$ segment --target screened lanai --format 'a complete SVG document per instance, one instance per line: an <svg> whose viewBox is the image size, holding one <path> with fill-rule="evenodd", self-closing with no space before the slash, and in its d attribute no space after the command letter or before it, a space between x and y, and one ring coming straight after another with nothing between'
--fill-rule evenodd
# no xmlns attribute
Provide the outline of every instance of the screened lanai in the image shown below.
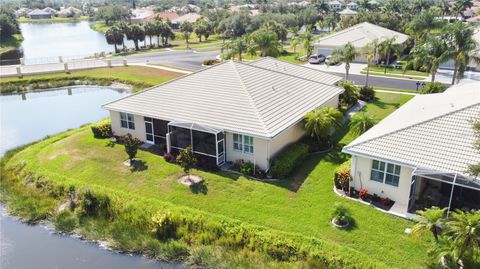
<svg viewBox="0 0 480 269"><path fill-rule="evenodd" d="M480 180L469 176L463 175L457 172L444 172L426 169L416 168L412 174L412 179L409 203L409 213L415 213L416 211L435 206L442 208L448 208L448 213L453 210L458 209L465 211L476 209L480 209Z"/></svg>
<svg viewBox="0 0 480 269"><path fill-rule="evenodd" d="M224 130L194 123L174 122L168 123L167 144L167 149L169 152L176 153L190 145L192 146L192 150L199 160L199 162L210 165L222 165L225 161L225 138Z"/></svg>

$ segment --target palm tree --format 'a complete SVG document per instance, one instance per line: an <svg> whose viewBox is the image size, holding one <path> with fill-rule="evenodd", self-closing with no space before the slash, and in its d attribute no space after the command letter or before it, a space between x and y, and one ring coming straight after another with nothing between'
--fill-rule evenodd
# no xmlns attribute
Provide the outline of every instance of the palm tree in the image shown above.
<svg viewBox="0 0 480 269"><path fill-rule="evenodd" d="M394 36L386 39L380 43L380 51L385 58L384 73L386 73L387 69L387 68L390 64L390 60L392 52L395 54L401 54L401 47L400 45L396 43L396 36Z"/></svg>
<svg viewBox="0 0 480 269"><path fill-rule="evenodd" d="M238 54L238 60L242 62L242 55L248 48L248 35L244 35L244 36L231 39L223 45L222 50L224 49L228 50L228 54L227 52L226 57L227 59L234 58L236 54L237 56Z"/></svg>
<svg viewBox="0 0 480 269"><path fill-rule="evenodd" d="M332 52L332 56L336 62L343 62L345 65L345 71L346 71L345 75L345 79L348 80L350 65L351 62L357 57L358 53L355 47L349 42L343 47L338 49L336 49Z"/></svg>
<svg viewBox="0 0 480 269"><path fill-rule="evenodd" d="M114 26L112 27L110 27L105 33L106 40L108 44L112 45L113 43L114 47L115 53L118 53L118 50L117 45L119 45L123 44L123 40L124 36L123 33L118 27Z"/></svg>
<svg viewBox="0 0 480 269"><path fill-rule="evenodd" d="M312 44L314 36L310 30L308 30L306 31L300 35L300 39L302 44L302 46L305 51L307 55L307 58L312 54L313 48Z"/></svg>
<svg viewBox="0 0 480 269"><path fill-rule="evenodd" d="M150 48L151 46L152 48L152 36L156 35L156 30L157 30L154 22L149 22L151 21L147 22L146 22L144 26L145 34L145 35L149 37Z"/></svg>
<svg viewBox="0 0 480 269"><path fill-rule="evenodd" d="M443 32L443 37L446 41L448 46L453 49L452 57L454 60L454 70L451 84L454 84L459 81L463 74L464 69L471 59L474 61L480 61L480 58L475 54L478 50L478 46L477 42L473 39L474 30L472 27L461 22L456 22L445 25Z"/></svg>
<svg viewBox="0 0 480 269"><path fill-rule="evenodd" d="M361 53L365 55L367 59L367 70L366 75L365 86L368 86L369 80L369 72L370 66L372 61L376 61L380 45L379 40L376 38L373 40L364 47L363 46L362 51Z"/></svg>
<svg viewBox="0 0 480 269"><path fill-rule="evenodd" d="M367 11L371 9L372 7L370 3L370 0L362 0L358 3L359 9Z"/></svg>
<svg viewBox="0 0 480 269"><path fill-rule="evenodd" d="M440 10L442 11L442 19L447 15L450 13L450 5L448 0L441 0L439 3Z"/></svg>
<svg viewBox="0 0 480 269"><path fill-rule="evenodd" d="M438 15L433 9L428 9L423 11L418 15L413 18L408 24L407 27L406 32L412 36L414 36L414 42L415 44L426 34L430 33L430 31L437 28L443 23L437 19Z"/></svg>
<svg viewBox="0 0 480 269"><path fill-rule="evenodd" d="M279 55L282 50L282 46L279 41L276 34L273 32L268 31L264 29L259 29L250 35L251 40L249 50L252 55L256 54L257 51L260 51L260 56L264 57L267 56L275 56Z"/></svg>
<svg viewBox="0 0 480 269"><path fill-rule="evenodd" d="M443 221L444 213L445 215L446 208L441 209L437 207L433 207L423 211L421 210L416 212L420 215L414 219L418 222L414 226L412 230L412 234L417 235L424 231L430 231L434 237L436 242L438 242L438 238L440 231L440 226Z"/></svg>
<svg viewBox="0 0 480 269"><path fill-rule="evenodd" d="M176 38L175 34L170 26L167 22L163 22L161 27L160 29L163 45L168 45L168 39L173 40Z"/></svg>
<svg viewBox="0 0 480 269"><path fill-rule="evenodd" d="M192 33L193 29L193 24L187 21L184 21L180 26L180 31L181 31L186 42L186 47L189 48L189 42L190 34Z"/></svg>
<svg viewBox="0 0 480 269"><path fill-rule="evenodd" d="M324 107L322 108L318 108L311 112L307 114L304 118L304 126L306 133L315 139L319 141L323 140L330 141L331 134L333 130L342 126L342 113L337 109L330 107Z"/></svg>
<svg viewBox="0 0 480 269"><path fill-rule="evenodd" d="M435 82L435 77L440 64L448 60L451 56L453 52L447 45L445 41L442 37L438 36L430 36L425 39L425 42L415 45L413 49L411 50L410 55L412 57L411 61L414 66L421 67L431 74L431 82Z"/></svg>
<svg viewBox="0 0 480 269"><path fill-rule="evenodd" d="M300 37L298 36L296 36L292 38L290 44L291 48L293 48L293 52L295 55L295 57L298 57L297 53L297 49L296 51L298 45L302 43L302 41Z"/></svg>
<svg viewBox="0 0 480 269"><path fill-rule="evenodd" d="M128 32L129 26L128 24L123 21L122 21L118 23L117 22L116 27L121 31L124 36L126 36ZM122 43L123 50L127 49L126 48L125 43L123 38Z"/></svg>
<svg viewBox="0 0 480 269"><path fill-rule="evenodd" d="M135 45L135 48L138 52L139 48L138 43L140 41L144 41L145 39L145 33L144 29L140 25L134 24L128 27L127 35L126 35L128 40L132 40L133 41Z"/></svg>
<svg viewBox="0 0 480 269"><path fill-rule="evenodd" d="M480 236L480 211L474 211L466 212L459 210L455 210L451 215L451 219L447 223L447 234L452 238L454 243L457 247L459 251L459 258L466 256L471 257L475 252L480 253L480 244L479 240Z"/></svg>
<svg viewBox="0 0 480 269"><path fill-rule="evenodd" d="M455 13L455 15L459 15L463 17L463 11L468 8L470 8L474 5L473 4L472 0L456 0L454 4L453 9Z"/></svg>
<svg viewBox="0 0 480 269"><path fill-rule="evenodd" d="M350 129L354 135L360 135L364 133L375 125L376 121L375 117L364 112L360 112L362 113L357 113L353 115L350 121Z"/></svg>
<svg viewBox="0 0 480 269"><path fill-rule="evenodd" d="M428 253L429 255L434 261L439 268L459 269L463 267L461 267L458 262L460 259L457 246L455 244L451 239L447 237L441 236L438 242L434 246Z"/></svg>

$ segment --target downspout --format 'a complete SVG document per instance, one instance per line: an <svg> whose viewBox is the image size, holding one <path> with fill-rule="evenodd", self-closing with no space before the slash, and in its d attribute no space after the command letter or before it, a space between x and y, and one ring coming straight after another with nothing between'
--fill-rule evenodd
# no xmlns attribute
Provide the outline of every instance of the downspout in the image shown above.
<svg viewBox="0 0 480 269"><path fill-rule="evenodd" d="M453 196L454 188L455 186L458 173L456 171L452 186L449 202L447 212L447 219L449 216L449 214L451 210L451 204Z"/></svg>
<svg viewBox="0 0 480 269"><path fill-rule="evenodd" d="M354 164L353 162L353 166L354 170L352 174L351 172L352 177L351 184L353 184L354 189L355 188L354 179L357 172L357 158L356 156L352 156L353 160ZM349 192L351 187L350 185L350 181L349 184L349 190L348 188Z"/></svg>

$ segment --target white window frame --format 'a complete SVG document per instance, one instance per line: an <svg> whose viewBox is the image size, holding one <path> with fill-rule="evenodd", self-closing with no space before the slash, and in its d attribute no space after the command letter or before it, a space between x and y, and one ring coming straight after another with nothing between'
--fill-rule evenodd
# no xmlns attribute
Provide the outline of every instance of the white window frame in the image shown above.
<svg viewBox="0 0 480 269"><path fill-rule="evenodd" d="M401 170L401 166L394 164L377 160L372 160L371 171L370 180L373 181L380 183L386 184L392 186L397 187L399 186ZM382 181L377 180L373 179L373 172L376 172L384 174L383 175ZM392 182L387 182L386 177L387 179L387 175L393 177L397 177L398 179L397 185ZM378 166L379 168L373 166L375 162L378 162ZM390 172L388 167L392 167L392 171ZM383 163L383 170L381 169L382 165ZM396 172L398 169L398 175Z"/></svg>
<svg viewBox="0 0 480 269"><path fill-rule="evenodd" d="M252 136L250 136L239 134L234 133L233 136L233 150L236 152L240 152L246 154L253 155L254 151L254 141Z"/></svg>
<svg viewBox="0 0 480 269"><path fill-rule="evenodd" d="M134 115L129 113L121 112L120 113L120 124L121 128L133 130L135 130L135 126ZM126 123L126 127L125 127L121 124L124 122Z"/></svg>

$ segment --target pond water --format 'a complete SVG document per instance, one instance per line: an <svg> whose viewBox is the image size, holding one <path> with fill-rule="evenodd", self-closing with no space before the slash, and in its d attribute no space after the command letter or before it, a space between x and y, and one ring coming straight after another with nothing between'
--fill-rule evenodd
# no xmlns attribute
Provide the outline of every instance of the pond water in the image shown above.
<svg viewBox="0 0 480 269"><path fill-rule="evenodd" d="M46 91L11 95L0 95L0 157L7 150L23 144L32 142L53 134L88 123L100 120L108 116L108 112L100 107L103 104L129 94L124 91L104 87L80 86ZM12 217L6 216L2 205L0 203L0 269L61 268L78 269L82 268L97 269L111 268L122 269L132 268L147 269L182 269L181 265L157 262L143 257L120 254L104 249L93 243L84 241L68 236L64 236L56 234L39 225L33 226L24 224Z"/></svg>
<svg viewBox="0 0 480 269"><path fill-rule="evenodd" d="M62 56L67 59L70 58L80 58L93 55L98 52L113 52L115 47L107 44L104 34L95 31L90 28L87 21L73 23L21 23L20 26L24 40L22 44L23 53L26 64L38 64L58 61L58 56ZM128 40L128 46L132 46Z"/></svg>

